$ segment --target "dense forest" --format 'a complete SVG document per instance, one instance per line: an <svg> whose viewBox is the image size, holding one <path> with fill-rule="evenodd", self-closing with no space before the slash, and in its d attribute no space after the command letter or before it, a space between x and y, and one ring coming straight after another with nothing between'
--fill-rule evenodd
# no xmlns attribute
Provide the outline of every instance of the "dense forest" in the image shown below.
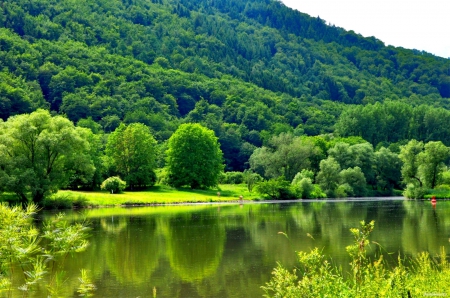
<svg viewBox="0 0 450 298"><path fill-rule="evenodd" d="M15 0L0 0L0 118L6 121L10 116L32 112L39 108L49 109L55 115L64 115L78 126L89 128L96 134L109 134L122 124L141 123L149 127L160 148L166 148L168 139L182 123L195 122L213 130L218 139L225 158L225 171L242 171L250 167L250 157L256 149L270 148L272 140L282 133L297 137L325 136L328 143L334 137L361 137L377 150L383 146L399 153L399 147L412 139L425 142L440 141L450 147L450 61L422 51L387 46L374 37L364 37L289 8L274 0ZM164 166L164 155L158 158L158 167ZM315 161L314 173L319 172L319 161Z"/></svg>

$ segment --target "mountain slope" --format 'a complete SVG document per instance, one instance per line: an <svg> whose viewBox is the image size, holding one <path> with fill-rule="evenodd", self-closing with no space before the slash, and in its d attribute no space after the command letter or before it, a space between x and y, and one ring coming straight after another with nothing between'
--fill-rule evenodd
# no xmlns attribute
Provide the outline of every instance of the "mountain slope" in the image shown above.
<svg viewBox="0 0 450 298"><path fill-rule="evenodd" d="M288 8L278 1L268 0L121 0L2 0L0 5L0 62L2 66L0 93L1 118L34 110L38 107L49 107L56 112L65 114L75 122L89 117L107 132L114 130L120 122L142 122L150 126L159 140L166 140L182 121L201 122L216 131L232 169L242 168L251 150L273 135L283 131L294 131L311 135L333 132L342 111L348 110L348 104L372 104L386 100L405 103L413 107L423 104L450 109L450 61L422 52L384 46L382 42L374 38L365 38ZM346 134L340 124L341 133Z"/></svg>

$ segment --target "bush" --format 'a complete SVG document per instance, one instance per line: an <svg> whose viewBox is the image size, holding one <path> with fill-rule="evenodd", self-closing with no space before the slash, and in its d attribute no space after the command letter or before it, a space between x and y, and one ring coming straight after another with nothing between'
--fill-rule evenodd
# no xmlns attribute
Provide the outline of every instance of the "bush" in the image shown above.
<svg viewBox="0 0 450 298"><path fill-rule="evenodd" d="M340 185L339 185L337 189L335 191L335 197L340 198L344 198L354 196L354 192L352 187L347 183L345 183Z"/></svg>
<svg viewBox="0 0 450 298"><path fill-rule="evenodd" d="M126 182L120 179L120 177L114 176L106 179L101 185L101 189L109 191L111 194L118 193L122 192L126 187Z"/></svg>
<svg viewBox="0 0 450 298"><path fill-rule="evenodd" d="M313 184L314 189L313 190L311 193L311 198L316 199L321 198L325 198L327 197L325 193L324 193L319 185L315 184Z"/></svg>
<svg viewBox="0 0 450 298"><path fill-rule="evenodd" d="M247 188L249 192L252 192L253 188L257 183L262 181L263 180L262 176L257 173L254 172L250 169L246 169L248 170L244 170L243 175L244 181L247 186Z"/></svg>
<svg viewBox="0 0 450 298"><path fill-rule="evenodd" d="M289 182L284 179L284 177L278 177L278 178L260 182L256 186L256 191L260 194L264 196L274 200L287 199L295 199L295 195L293 191Z"/></svg>
<svg viewBox="0 0 450 298"><path fill-rule="evenodd" d="M244 174L241 172L223 172L219 177L219 183L222 184L240 184L244 182Z"/></svg>
<svg viewBox="0 0 450 298"><path fill-rule="evenodd" d="M303 178L297 182L295 177L292 184L293 192L295 193L296 197L304 199L309 199L314 198L312 195L314 191L314 186L311 179L309 178ZM297 177L298 173L296 176ZM293 183L296 182L295 184Z"/></svg>
<svg viewBox="0 0 450 298"><path fill-rule="evenodd" d="M413 199L423 199L426 193L425 189L422 187L417 186L413 184L408 184L403 194L406 198Z"/></svg>

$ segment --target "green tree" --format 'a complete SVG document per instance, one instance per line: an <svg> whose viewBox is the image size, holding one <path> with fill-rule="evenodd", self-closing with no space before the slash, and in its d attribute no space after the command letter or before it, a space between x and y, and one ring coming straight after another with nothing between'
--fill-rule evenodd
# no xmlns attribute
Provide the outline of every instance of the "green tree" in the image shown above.
<svg viewBox="0 0 450 298"><path fill-rule="evenodd" d="M424 146L423 142L420 142L416 140L411 140L405 145L400 147L400 152L399 156L403 163L401 170L402 179L405 184L409 184L410 183L418 186L419 187L423 187L423 182L420 176L419 172L419 168L421 163L419 158L419 154L423 151Z"/></svg>
<svg viewBox="0 0 450 298"><path fill-rule="evenodd" d="M450 153L449 148L445 146L442 142L439 141L435 142L428 142L424 147L424 151L418 154L418 158L421 164L419 167L419 171L425 185L427 187L434 189L439 182L440 178L445 170L446 168L444 162L449 159Z"/></svg>
<svg viewBox="0 0 450 298"><path fill-rule="evenodd" d="M341 169L338 162L332 157L328 157L328 158L320 162L320 170L316 177L316 181L325 193L330 197L335 197L335 191L338 187L340 175L339 177L340 169Z"/></svg>
<svg viewBox="0 0 450 298"><path fill-rule="evenodd" d="M23 204L27 204L29 194L33 202L41 204L46 195L68 185L70 177L75 170L79 173L92 173L95 169L89 157L89 145L85 138L85 128L76 127L67 119L60 116L52 117L48 111L38 109L35 113L12 116L5 122L0 122L0 171L5 176L6 190L16 193L20 197Z"/></svg>
<svg viewBox="0 0 450 298"><path fill-rule="evenodd" d="M283 176L289 181L292 181L296 174L304 169L309 169L311 165L310 158L321 153L317 147L315 147L311 140L295 137L291 134L286 133L282 133L278 136L275 136L270 139L268 146L256 149L250 158L250 166L254 171L264 175L266 177L273 178Z"/></svg>
<svg viewBox="0 0 450 298"><path fill-rule="evenodd" d="M366 179L363 172L360 170L362 169L357 166L353 168L351 168L345 169L340 172L340 184L348 184L351 188L351 193L349 193L349 195L359 197L364 196L366 193Z"/></svg>
<svg viewBox="0 0 450 298"><path fill-rule="evenodd" d="M103 181L101 185L101 189L109 191L112 194L117 193L115 194L122 192L126 187L126 182L120 179L120 177L114 176L115 177L110 177Z"/></svg>
<svg viewBox="0 0 450 298"><path fill-rule="evenodd" d="M224 170L223 161L223 155L218 140L213 131L206 128L198 124L187 123L180 126L170 138L168 142L167 159L168 178L169 184L175 187L188 186L194 189L215 186L218 182L219 174Z"/></svg>
<svg viewBox="0 0 450 298"><path fill-rule="evenodd" d="M126 181L129 188L153 186L156 180L155 172L157 151L156 148L156 141L152 135L149 128L143 124L139 123L134 123L127 126L121 124L114 132L110 134L106 147L106 154L112 166L112 171L120 175Z"/></svg>
<svg viewBox="0 0 450 298"><path fill-rule="evenodd" d="M392 191L394 188L399 186L401 181L401 173L402 161L397 154L382 146L375 154L375 169L377 185L381 190L386 191Z"/></svg>

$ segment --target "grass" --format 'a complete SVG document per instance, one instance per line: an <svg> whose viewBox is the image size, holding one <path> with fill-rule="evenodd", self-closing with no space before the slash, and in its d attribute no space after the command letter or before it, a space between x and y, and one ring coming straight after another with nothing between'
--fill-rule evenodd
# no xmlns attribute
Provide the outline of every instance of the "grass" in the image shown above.
<svg viewBox="0 0 450 298"><path fill-rule="evenodd" d="M426 200L427 199L431 199L433 196L437 199L441 199L442 200L446 199L450 199L450 190L446 189L432 189L434 190L430 190L430 192L424 196Z"/></svg>
<svg viewBox="0 0 450 298"><path fill-rule="evenodd" d="M118 194L113 194L103 191L59 191L58 194L72 196L83 196L86 200L87 205L92 206L106 206L129 205L171 204L184 203L197 203L220 202L226 202L239 201L242 194L244 200L254 200L259 199L257 195L248 191L246 185L242 184L238 185L220 185L217 189L199 190L193 190L185 188L179 188L177 189L162 185L158 185L147 190L139 191L128 191ZM220 197L218 194L220 191Z"/></svg>

